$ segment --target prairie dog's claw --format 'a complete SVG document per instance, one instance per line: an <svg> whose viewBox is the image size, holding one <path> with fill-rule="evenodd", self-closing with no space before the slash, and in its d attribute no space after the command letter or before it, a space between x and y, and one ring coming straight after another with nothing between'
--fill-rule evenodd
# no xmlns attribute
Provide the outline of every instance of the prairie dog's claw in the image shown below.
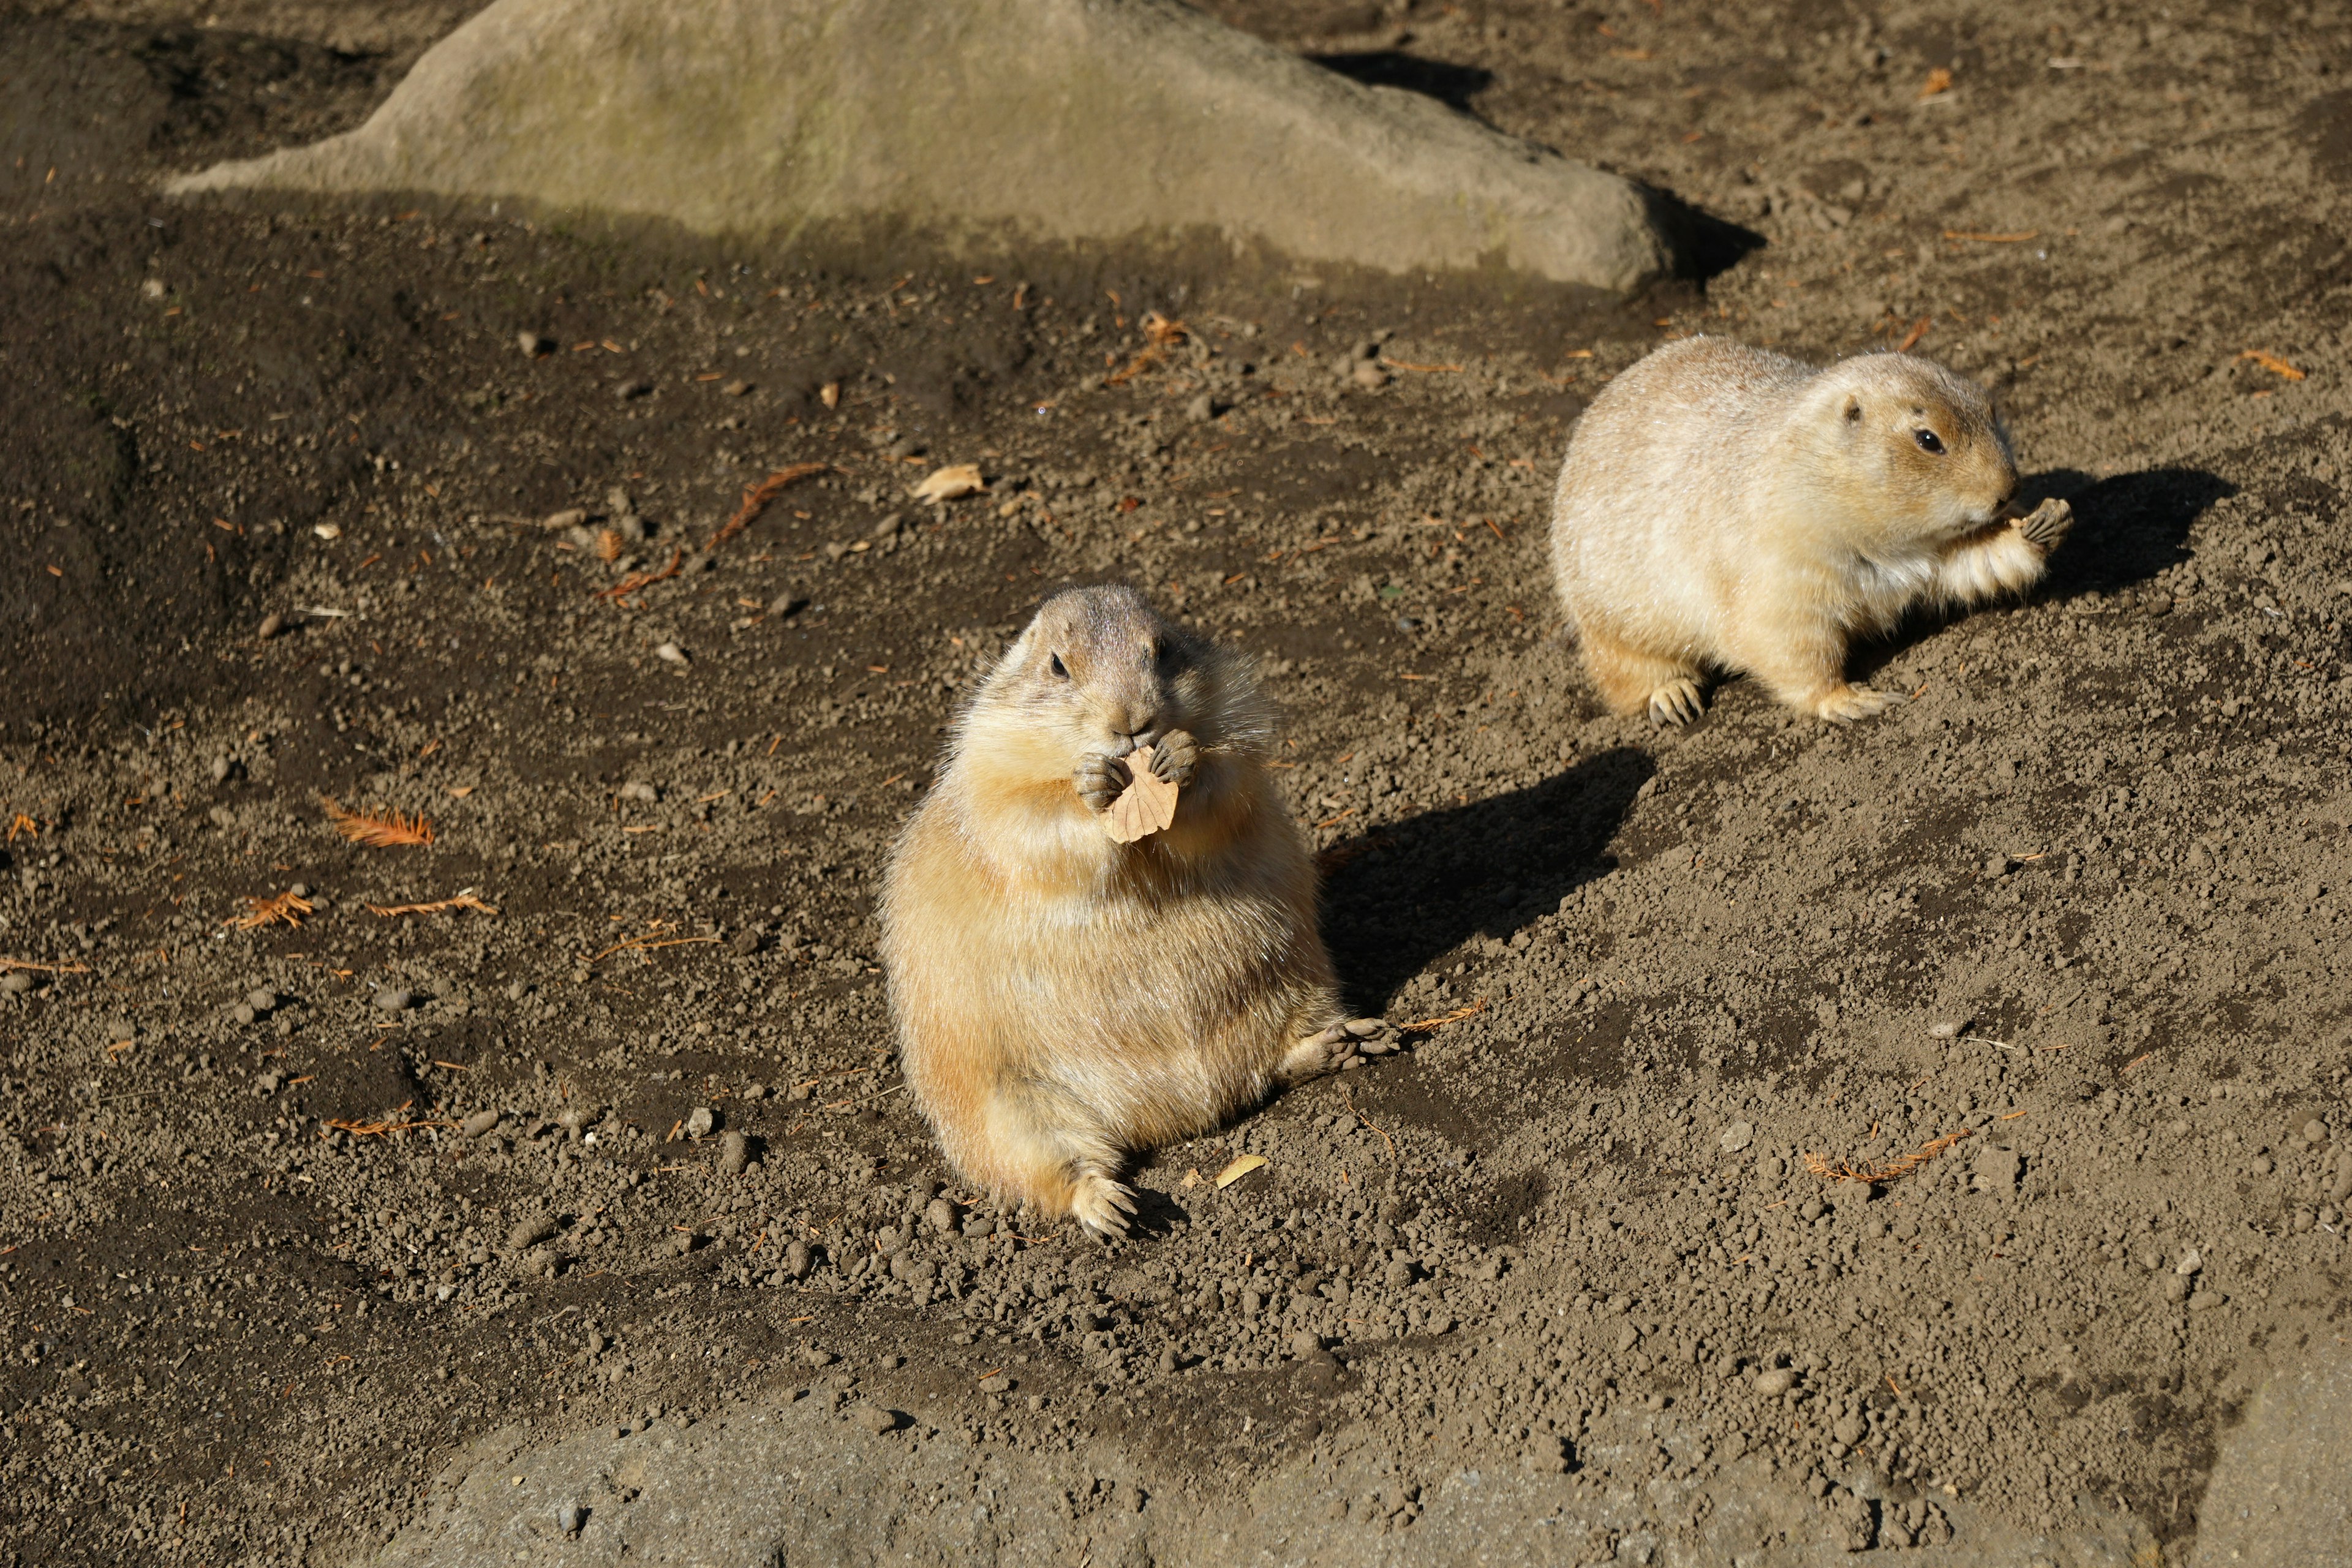
<svg viewBox="0 0 2352 1568"><path fill-rule="evenodd" d="M2031 543L2046 552L2055 547L2070 530L2074 520L2070 503L2063 499L2045 499L2030 514L2011 520L2011 526Z"/></svg>
<svg viewBox="0 0 2352 1568"><path fill-rule="evenodd" d="M1832 722L1846 723L1877 715L1886 710L1895 700L1891 696L1866 686L1844 685L1818 700L1813 706L1817 716Z"/></svg>
<svg viewBox="0 0 2352 1568"><path fill-rule="evenodd" d="M1107 1238L1122 1238L1132 1233L1136 1202L1130 1188L1104 1175L1091 1174L1079 1178L1072 1200L1074 1216L1087 1231Z"/></svg>
<svg viewBox="0 0 2352 1568"><path fill-rule="evenodd" d="M1660 728L1685 726L1696 721L1704 711L1704 700L1696 682L1686 679L1675 681L1652 692L1648 705L1649 716L1654 725Z"/></svg>
<svg viewBox="0 0 2352 1568"><path fill-rule="evenodd" d="M1087 757L1075 771L1074 777L1078 794L1091 810L1099 813L1105 811L1128 787L1132 778L1123 760L1102 753Z"/></svg>
<svg viewBox="0 0 2352 1568"><path fill-rule="evenodd" d="M1199 754L1196 740L1190 732L1179 730L1166 733L1154 748L1151 771L1160 780L1181 788L1191 784L1197 769Z"/></svg>

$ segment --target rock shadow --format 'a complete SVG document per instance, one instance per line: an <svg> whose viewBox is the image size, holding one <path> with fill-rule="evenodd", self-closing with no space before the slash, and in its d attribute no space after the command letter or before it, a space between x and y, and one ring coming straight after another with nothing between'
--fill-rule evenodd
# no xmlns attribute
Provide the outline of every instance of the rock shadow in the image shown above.
<svg viewBox="0 0 2352 1568"><path fill-rule="evenodd" d="M1557 908L1561 897L1614 867L1605 851L1656 765L1646 752L1621 746L1597 754L1536 785L1455 807L1430 811L1338 844L1325 853L1324 929L1351 1011L1380 1016L1401 987L1435 959L1475 935L1507 937Z"/></svg>
<svg viewBox="0 0 2352 1568"><path fill-rule="evenodd" d="M1308 60L1364 85L1397 88L1436 100L1459 111L1472 114L1471 100L1493 82L1494 73L1484 68L1428 59L1394 50L1307 55Z"/></svg>

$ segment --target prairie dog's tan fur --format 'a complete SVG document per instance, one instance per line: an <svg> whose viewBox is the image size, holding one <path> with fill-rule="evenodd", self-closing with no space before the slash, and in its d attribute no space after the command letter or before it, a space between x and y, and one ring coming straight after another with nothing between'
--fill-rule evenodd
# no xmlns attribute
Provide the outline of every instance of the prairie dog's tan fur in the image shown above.
<svg viewBox="0 0 2352 1568"><path fill-rule="evenodd" d="M1822 369L1727 340L1699 336L1661 347L1612 382L1581 416L1556 486L1550 547L1558 583L1591 673L1611 709L1678 725L1698 716L1701 679L1708 670L1748 672L1782 703L1840 722L1876 714L1892 700L1844 677L1848 637L1886 629L1915 604L1968 605L2033 584L2072 518L2063 502L2048 503L2028 520L2006 516L2018 479L2007 437L1979 387L1929 362L1904 354L1869 353Z"/></svg>
<svg viewBox="0 0 2352 1568"><path fill-rule="evenodd" d="M1048 602L985 680L957 722L934 788L900 837L888 873L883 906L883 952L907 1079L953 1165L984 1187L1109 1234L1126 1230L1133 1194L1115 1178L1126 1152L1199 1134L1263 1100L1274 1088L1343 1066L1379 1025L1346 1022L1317 921L1317 878L1303 841L1265 770L1273 715L1247 667L1237 658L1160 619L1132 589L1109 585L1064 593ZM1099 815L1129 782L1124 756L1153 744L1155 773L1181 785L1173 825L1131 845L1112 842Z"/></svg>

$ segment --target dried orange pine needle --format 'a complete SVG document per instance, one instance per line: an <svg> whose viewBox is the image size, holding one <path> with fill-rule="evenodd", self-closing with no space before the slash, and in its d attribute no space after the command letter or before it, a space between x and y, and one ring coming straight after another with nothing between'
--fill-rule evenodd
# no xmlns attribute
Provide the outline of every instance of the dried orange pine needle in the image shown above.
<svg viewBox="0 0 2352 1568"><path fill-rule="evenodd" d="M39 829L34 819L23 813L16 813L7 830L5 842L13 844L20 833L35 837L38 837Z"/></svg>
<svg viewBox="0 0 2352 1568"><path fill-rule="evenodd" d="M1938 67L1931 69L1918 97L1923 100L1948 91L1953 85L1953 74L1948 68Z"/></svg>
<svg viewBox="0 0 2352 1568"><path fill-rule="evenodd" d="M625 540L619 531L607 527L598 533L595 544L595 552L599 559L607 563L616 562L625 552Z"/></svg>
<svg viewBox="0 0 2352 1568"><path fill-rule="evenodd" d="M1809 1171L1823 1179L1876 1184L1895 1181L1924 1163L1935 1158L1971 1134L1973 1130L1964 1127L1930 1142L1915 1152L1884 1167L1856 1166L1843 1163L1833 1166L1821 1154L1806 1153L1803 1163Z"/></svg>
<svg viewBox="0 0 2352 1568"><path fill-rule="evenodd" d="M1402 1026L1406 1031L1420 1032L1432 1031L1464 1020L1485 1010L1487 1002L1482 999L1471 1005L1454 1010L1444 1015L1408 1024Z"/></svg>
<svg viewBox="0 0 2352 1568"><path fill-rule="evenodd" d="M828 465L821 462L804 462L792 465L770 474L757 488L747 489L738 511L715 534L706 548L712 552L749 526L784 489L800 480L826 471Z"/></svg>
<svg viewBox="0 0 2352 1568"><path fill-rule="evenodd" d="M674 551L673 559L665 568L657 572L634 572L620 583L591 594L593 597L608 597L617 600L653 584L677 575L682 567L685 552L682 547Z"/></svg>
<svg viewBox="0 0 2352 1568"><path fill-rule="evenodd" d="M390 906L367 905L372 912L385 918L411 914L433 914L456 910L465 910L493 915L500 911L483 901L469 889L449 898L436 901Z"/></svg>
<svg viewBox="0 0 2352 1568"><path fill-rule="evenodd" d="M330 819L347 840L373 847L430 846L435 837L431 825L420 815L411 819L397 813L352 813L342 808L331 797L320 797Z"/></svg>
<svg viewBox="0 0 2352 1568"><path fill-rule="evenodd" d="M2305 373L2281 358L2262 351L2250 349L2242 353L2238 357L2242 360L2252 360L2263 369L2292 382L2299 382L2305 379Z"/></svg>
<svg viewBox="0 0 2352 1568"><path fill-rule="evenodd" d="M248 897L246 900L249 907L247 913L231 918L223 923L236 929L250 931L278 923L299 928L303 915L313 912L314 905L310 900L297 896L289 891L267 898Z"/></svg>

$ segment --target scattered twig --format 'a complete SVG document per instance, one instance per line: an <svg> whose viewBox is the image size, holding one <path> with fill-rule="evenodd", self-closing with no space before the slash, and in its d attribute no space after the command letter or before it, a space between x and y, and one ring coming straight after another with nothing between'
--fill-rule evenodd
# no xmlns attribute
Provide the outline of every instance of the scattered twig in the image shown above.
<svg viewBox="0 0 2352 1568"><path fill-rule="evenodd" d="M713 536L706 547L706 552L713 552L740 533L765 510L783 489L802 479L824 472L830 465L820 462L803 462L788 466L771 474L755 489L747 489L739 510Z"/></svg>
<svg viewBox="0 0 2352 1568"><path fill-rule="evenodd" d="M580 955L583 965L592 965L614 953L629 950L647 951L678 945L716 942L722 940L716 934L685 938L662 938L659 933L672 925L667 921L656 921L646 934L614 943L592 954Z"/></svg>
<svg viewBox="0 0 2352 1568"><path fill-rule="evenodd" d="M431 1120L397 1123L353 1119L335 1119L325 1123L329 1128L357 1136L383 1136L424 1128L455 1128L456 1122L444 1120Z"/></svg>
<svg viewBox="0 0 2352 1568"><path fill-rule="evenodd" d="M62 962L53 963L19 959L0 955L0 972L17 970L36 971L55 973L81 973L89 972L89 966L86 964Z"/></svg>
<svg viewBox="0 0 2352 1568"><path fill-rule="evenodd" d="M1411 1023L1402 1026L1404 1032L1427 1033L1464 1020L1485 1010L1487 1005L1484 998L1471 1005L1454 1010L1444 1015Z"/></svg>
<svg viewBox="0 0 2352 1568"><path fill-rule="evenodd" d="M1899 353L1907 352L1926 335L1932 324L1933 317L1924 316L1912 325L1897 345L1895 352Z"/></svg>
<svg viewBox="0 0 2352 1568"><path fill-rule="evenodd" d="M1942 235L1946 240L1998 244L2012 244L2027 242L2038 237L2039 230L1998 233L1945 230Z"/></svg>
<svg viewBox="0 0 2352 1568"><path fill-rule="evenodd" d="M245 900L250 908L247 913L228 918L224 923L235 929L250 931L278 923L299 929L303 915L314 912L314 903L289 891L266 898L248 897Z"/></svg>
<svg viewBox="0 0 2352 1568"><path fill-rule="evenodd" d="M1106 386L1118 386L1159 363L1171 348L1185 340L1189 332L1183 321L1168 319L1155 311L1147 313L1140 323L1150 342L1127 366L1106 378Z"/></svg>
<svg viewBox="0 0 2352 1568"><path fill-rule="evenodd" d="M449 898L436 901L390 906L367 905L371 911L384 918L409 914L433 914L453 910L467 910L492 915L499 913L498 909L481 900L471 888Z"/></svg>
<svg viewBox="0 0 2352 1568"><path fill-rule="evenodd" d="M1381 1136L1389 1148L1392 1163L1399 1163L1399 1154L1392 1139L1386 1131L1372 1122L1354 1105L1348 1089L1343 1084L1340 1089L1341 1097L1349 1110L1360 1123Z"/></svg>
<svg viewBox="0 0 2352 1568"><path fill-rule="evenodd" d="M341 808L333 798L321 795L320 800L329 817L345 839L372 847L429 846L436 840L433 829L421 814L410 819L394 811L387 813L353 813Z"/></svg>
<svg viewBox="0 0 2352 1568"><path fill-rule="evenodd" d="M1979 1043L1990 1045L2015 1054L2025 1055L2024 1049L2009 1043L1990 1037L1971 1035L1960 1035L1955 1043Z"/></svg>
<svg viewBox="0 0 2352 1568"><path fill-rule="evenodd" d="M675 551L672 561L661 571L633 573L619 583L593 593L591 597L606 597L617 600L653 584L678 575L686 554L681 546Z"/></svg>
<svg viewBox="0 0 2352 1568"><path fill-rule="evenodd" d="M16 814L6 834L5 843L13 844L20 833L38 837L39 830L37 824L29 816L20 812Z"/></svg>
<svg viewBox="0 0 2352 1568"><path fill-rule="evenodd" d="M1808 1152L1803 1159L1808 1171L1824 1179L1876 1184L1893 1182L1936 1157L1972 1134L1973 1130L1964 1127L1930 1142L1915 1152L1884 1167L1856 1166L1842 1163L1833 1166L1822 1155Z"/></svg>
<svg viewBox="0 0 2352 1568"><path fill-rule="evenodd" d="M2292 382L2299 382L2305 379L2305 373L2286 361L2263 351L2250 349L2236 356L2242 360L2252 360L2263 369Z"/></svg>

